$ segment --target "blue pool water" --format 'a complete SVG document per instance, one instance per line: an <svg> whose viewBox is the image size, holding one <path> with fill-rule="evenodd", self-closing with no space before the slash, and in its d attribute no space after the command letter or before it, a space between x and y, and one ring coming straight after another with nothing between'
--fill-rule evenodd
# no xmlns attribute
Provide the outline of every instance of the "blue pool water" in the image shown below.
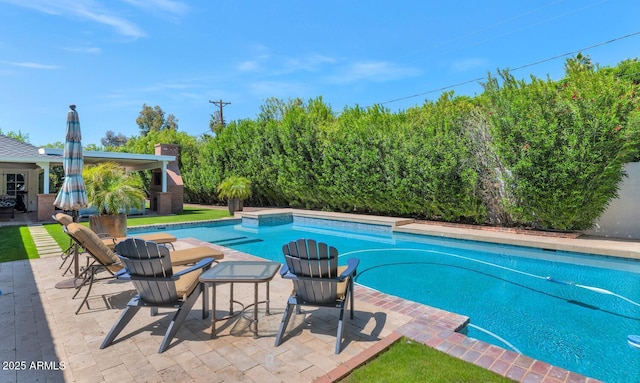
<svg viewBox="0 0 640 383"><path fill-rule="evenodd" d="M192 227L168 231L179 238L192 237L272 260L282 261L281 248L284 243L301 238L311 238L328 243L337 248L344 262L352 256L361 259L356 282L386 293L470 317L470 324L465 331L467 335L585 375L609 382L640 382L640 349L629 346L626 339L629 334L640 334L640 262L635 261L511 246L398 233L393 233L386 227L313 219L300 219L288 224L273 226L248 226L240 224Z"/></svg>

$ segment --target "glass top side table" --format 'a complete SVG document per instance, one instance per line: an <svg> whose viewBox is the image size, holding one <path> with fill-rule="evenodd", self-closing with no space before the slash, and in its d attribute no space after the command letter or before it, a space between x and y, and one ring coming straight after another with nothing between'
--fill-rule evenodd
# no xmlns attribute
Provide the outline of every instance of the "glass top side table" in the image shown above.
<svg viewBox="0 0 640 383"><path fill-rule="evenodd" d="M266 315L270 315L269 308L269 283L273 278L280 268L281 264L277 262L261 261L222 261L203 273L200 277L201 282L212 285L212 325L211 336L213 339L216 335L216 321L225 320L235 316L233 310L233 302L238 303L243 307L241 313L242 315L248 307L253 307L253 314L252 319L243 315L246 319L251 320L250 327L254 333L254 338L258 338L258 306L261 302L266 304ZM221 318L216 318L216 284L230 283L230 304L229 315ZM254 303L245 306L240 302L234 300L233 295L233 283L254 283ZM266 283L266 299L263 301L258 301L258 285L261 283Z"/></svg>

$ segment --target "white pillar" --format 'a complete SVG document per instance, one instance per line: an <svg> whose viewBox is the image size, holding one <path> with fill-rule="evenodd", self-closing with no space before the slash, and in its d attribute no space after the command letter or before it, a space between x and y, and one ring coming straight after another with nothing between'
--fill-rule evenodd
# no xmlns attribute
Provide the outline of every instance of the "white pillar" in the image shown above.
<svg viewBox="0 0 640 383"><path fill-rule="evenodd" d="M49 194L50 184L49 176L50 170L50 163L36 163L36 165L40 167L44 170L43 187L43 194Z"/></svg>
<svg viewBox="0 0 640 383"><path fill-rule="evenodd" d="M165 193L167 192L167 161L163 161L162 168L162 192Z"/></svg>

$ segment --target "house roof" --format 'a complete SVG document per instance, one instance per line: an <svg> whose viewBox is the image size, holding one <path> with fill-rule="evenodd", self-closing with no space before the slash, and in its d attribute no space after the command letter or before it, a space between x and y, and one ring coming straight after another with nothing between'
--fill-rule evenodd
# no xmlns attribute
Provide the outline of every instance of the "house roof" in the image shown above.
<svg viewBox="0 0 640 383"><path fill-rule="evenodd" d="M33 145L22 142L0 134L0 167L4 164L26 163L35 164L47 163L52 164L61 164L63 159L63 149L45 148L39 148ZM132 171L162 168L163 163L167 163L175 160L175 156L161 155L138 154L115 152L83 151L83 155L85 164L94 164L109 161L113 161L126 168L127 171Z"/></svg>
<svg viewBox="0 0 640 383"><path fill-rule="evenodd" d="M19 141L4 135L0 134L0 162L39 162L47 160L49 156L39 153L39 148L33 145Z"/></svg>
<svg viewBox="0 0 640 383"><path fill-rule="evenodd" d="M162 155L140 154L117 152L110 152L88 151L83 151L83 156L85 164L94 164L109 161L113 161L125 167L129 171L143 170L161 168L163 162L175 161L175 156ZM56 158L58 162L62 163L63 153L63 149L45 148L41 148L38 152L45 154L51 158Z"/></svg>

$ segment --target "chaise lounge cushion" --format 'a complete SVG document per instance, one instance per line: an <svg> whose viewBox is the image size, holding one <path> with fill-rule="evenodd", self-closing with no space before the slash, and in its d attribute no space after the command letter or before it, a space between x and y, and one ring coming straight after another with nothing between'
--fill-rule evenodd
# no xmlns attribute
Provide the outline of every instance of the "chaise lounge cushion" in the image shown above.
<svg viewBox="0 0 640 383"><path fill-rule="evenodd" d="M11 197L7 196L0 196L0 208L14 208L16 204L16 200Z"/></svg>
<svg viewBox="0 0 640 383"><path fill-rule="evenodd" d="M63 213L57 213L56 215L55 213L54 219L62 225L65 226L70 225L68 224L73 223L73 218L67 214Z"/></svg>
<svg viewBox="0 0 640 383"><path fill-rule="evenodd" d="M177 241L176 237L168 233L161 232L159 233L155 233L139 235L132 235L131 237L139 238L159 244L163 244L172 243ZM101 239L105 245L113 250L116 244L125 240L130 237L106 237Z"/></svg>
<svg viewBox="0 0 640 383"><path fill-rule="evenodd" d="M78 223L72 223L67 225L67 229L72 236L81 244L81 246L96 258L112 272L118 272L123 268L118 257L105 245L95 233L88 228Z"/></svg>
<svg viewBox="0 0 640 383"><path fill-rule="evenodd" d="M218 250L205 246L199 246L197 247L189 248L170 252L171 261L173 265L183 265L196 263L205 258L214 258L215 260L219 260L224 258L224 253Z"/></svg>

